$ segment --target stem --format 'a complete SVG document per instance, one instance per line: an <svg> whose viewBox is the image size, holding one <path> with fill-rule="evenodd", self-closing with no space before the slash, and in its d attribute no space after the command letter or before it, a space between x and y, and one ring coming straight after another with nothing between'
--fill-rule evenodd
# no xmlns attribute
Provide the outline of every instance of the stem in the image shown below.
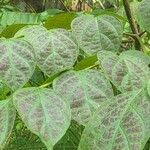
<svg viewBox="0 0 150 150"><path fill-rule="evenodd" d="M132 32L132 33L136 35L136 38L138 36L139 38L138 34L139 35L137 26L134 19L130 6L129 1L127 0L123 0L123 2L126 14L131 28ZM135 39L135 47L137 50L140 49L141 46L140 45L138 38Z"/></svg>

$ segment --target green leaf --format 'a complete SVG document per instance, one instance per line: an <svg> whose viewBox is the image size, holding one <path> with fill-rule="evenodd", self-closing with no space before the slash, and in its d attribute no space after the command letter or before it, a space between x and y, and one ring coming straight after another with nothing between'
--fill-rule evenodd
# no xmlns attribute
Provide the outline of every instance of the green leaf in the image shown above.
<svg viewBox="0 0 150 150"><path fill-rule="evenodd" d="M55 29L48 31L43 27L41 26L30 26L22 29L16 34L16 37L23 36L24 36L24 39L31 43L35 50L36 57L38 66L45 74L49 76L53 76L53 75L68 69L72 68L72 67L77 59L79 51L78 52L78 47L73 40L71 33L67 31L64 29Z"/></svg>
<svg viewBox="0 0 150 150"><path fill-rule="evenodd" d="M13 90L15 90L24 86L27 81L29 80L32 75L34 71L35 65L34 55L32 46L30 45L26 42L22 40L18 39L0 39L0 79L1 79Z"/></svg>
<svg viewBox="0 0 150 150"><path fill-rule="evenodd" d="M3 100L7 98L7 94L8 94L10 90L1 80L0 82L0 100Z"/></svg>
<svg viewBox="0 0 150 150"><path fill-rule="evenodd" d="M78 122L80 124L85 125L98 107L101 105L111 97L113 97L113 91L111 86L109 82L104 76L103 74L98 71L94 70L83 70L78 72L74 71L70 71L63 74L59 77L55 79L53 84L54 90L58 93L59 93L69 101L71 106L72 114L72 118Z"/></svg>
<svg viewBox="0 0 150 150"><path fill-rule="evenodd" d="M150 0L144 0L139 4L138 11L138 16L139 22L149 33L150 31L150 18L149 20L150 16Z"/></svg>
<svg viewBox="0 0 150 150"><path fill-rule="evenodd" d="M5 11L4 13L3 11L2 17L0 23L2 26L6 27L7 25L18 24L38 24L40 23L39 16L40 15L30 13L14 12Z"/></svg>
<svg viewBox="0 0 150 150"><path fill-rule="evenodd" d="M10 38L14 37L15 33L25 26L27 25L24 24L14 24L9 26L3 29L5 30L2 30L1 37Z"/></svg>
<svg viewBox="0 0 150 150"><path fill-rule="evenodd" d="M130 92L119 95L113 99L113 98L109 101L106 102L106 104L99 108L97 112L95 113L93 118L89 121L89 123L86 127L82 135L79 148L78 150L142 150L147 141L150 136L150 98L145 91L141 90L137 90L139 91Z"/></svg>
<svg viewBox="0 0 150 150"><path fill-rule="evenodd" d="M3 149L11 133L12 129L13 128L16 115L16 112L12 103L11 99L7 99L7 100L0 101L0 149Z"/></svg>
<svg viewBox="0 0 150 150"><path fill-rule="evenodd" d="M32 87L34 88L25 88L17 91L13 96L13 101L16 108L23 121L26 125L29 130L35 134L39 136L42 141L47 147L47 149L52 150L54 145L60 140L65 133L68 128L70 124L71 119L70 110L69 104L51 89L37 88Z"/></svg>
<svg viewBox="0 0 150 150"><path fill-rule="evenodd" d="M121 53L121 55L119 56L111 52L107 51L102 51L98 53L98 58L103 70L106 75L112 82L117 88L119 90L122 92L129 91L133 91L139 89L140 89L145 86L146 86L146 83L150 76L150 71L148 66L146 63L147 61L146 56L144 60L144 54L140 56L138 51L137 54L130 52L131 51Z"/></svg>
<svg viewBox="0 0 150 150"><path fill-rule="evenodd" d="M98 59L97 60L97 55L92 55L94 56L90 56L85 58L75 65L74 70L76 70L76 71L84 69L89 67L95 65L95 63L96 63Z"/></svg>
<svg viewBox="0 0 150 150"><path fill-rule="evenodd" d="M44 27L48 29L61 28L67 29L71 29L71 24L72 20L76 17L76 14L74 13L62 13L54 16L50 16L45 22Z"/></svg>
<svg viewBox="0 0 150 150"><path fill-rule="evenodd" d="M46 19L50 18L51 15L51 17L55 15L63 12L62 10L56 9L48 9L44 11L45 12L40 13L40 20L43 21L48 20ZM53 21L53 23L54 23L54 22Z"/></svg>
<svg viewBox="0 0 150 150"><path fill-rule="evenodd" d="M121 43L122 35L123 30L122 25L117 19L111 16L106 15L95 17L91 15L82 15L82 16L75 18L71 24L72 30L81 49L85 52L90 55L97 53L99 51L104 50L117 51L119 48Z"/></svg>

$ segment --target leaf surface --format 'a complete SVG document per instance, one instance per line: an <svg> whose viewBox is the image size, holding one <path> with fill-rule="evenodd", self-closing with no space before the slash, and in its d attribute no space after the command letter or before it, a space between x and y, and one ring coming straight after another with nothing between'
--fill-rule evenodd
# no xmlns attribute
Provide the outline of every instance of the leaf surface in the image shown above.
<svg viewBox="0 0 150 150"><path fill-rule="evenodd" d="M146 86L146 83L149 78L150 74L150 72L147 61L146 56L145 60L143 55L142 57L142 54L140 59L139 53L135 54L131 52L131 54L128 50L128 52L124 52L119 56L109 51L102 51L98 53L98 58L103 70L106 75L121 92L129 91L133 91L139 89L140 89L144 86Z"/></svg>
<svg viewBox="0 0 150 150"><path fill-rule="evenodd" d="M8 100L4 100L0 101L0 149L3 149L11 133L14 123L16 115L16 112L11 100L12 99L6 99Z"/></svg>
<svg viewBox="0 0 150 150"><path fill-rule="evenodd" d="M39 136L40 138L47 147L50 150L52 150L53 146L58 142L65 133L68 128L70 124L71 119L70 110L69 104L52 90L52 89L41 88L37 88L31 87L33 88L25 88L18 91L14 94L13 99L14 104L17 110L23 121L26 125L30 131Z"/></svg>
<svg viewBox="0 0 150 150"><path fill-rule="evenodd" d="M138 14L139 22L149 33L150 31L150 0L143 0L139 5L138 10Z"/></svg>
<svg viewBox="0 0 150 150"><path fill-rule="evenodd" d="M32 75L34 71L35 65L35 58L32 46L25 41L18 39L1 39L0 42L0 78L13 90L15 90L24 86L27 81L29 80Z"/></svg>
<svg viewBox="0 0 150 150"><path fill-rule="evenodd" d="M72 113L72 118L78 122L80 124L85 125L98 107L100 106L111 97L113 97L113 91L111 86L109 82L104 76L103 74L98 71L94 70L84 70L82 71L77 71L79 72L74 71L70 71L61 75L61 76L54 80L54 85L53 83L54 90L62 95L70 102Z"/></svg>
<svg viewBox="0 0 150 150"><path fill-rule="evenodd" d="M82 135L80 145L78 150L142 150L148 139L150 135L150 98L145 91L141 90L137 90L139 91L130 92L119 95L113 99L112 99L97 111L94 116L89 122L89 123L86 127Z"/></svg>
<svg viewBox="0 0 150 150"><path fill-rule="evenodd" d="M42 71L48 75L49 76L53 76L53 75L68 69L72 68L78 56L78 48L74 41L73 40L71 33L63 29L54 29L49 31L44 28L45 27L39 26L29 26L31 27L24 28L17 33L16 36L16 37L20 36L24 36L24 39L31 43L33 46L35 50L36 57L38 65Z"/></svg>
<svg viewBox="0 0 150 150"><path fill-rule="evenodd" d="M72 30L81 49L85 52L90 55L97 53L99 51L104 50L117 51L119 48L121 43L122 35L123 30L122 25L117 19L111 16L106 15L95 17L91 15L83 15L79 17L78 17L73 20L71 25L72 29Z"/></svg>

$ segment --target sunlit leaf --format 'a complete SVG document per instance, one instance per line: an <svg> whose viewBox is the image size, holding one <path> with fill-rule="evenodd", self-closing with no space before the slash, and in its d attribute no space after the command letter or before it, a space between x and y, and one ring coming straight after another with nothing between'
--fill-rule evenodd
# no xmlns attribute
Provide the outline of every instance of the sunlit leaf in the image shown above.
<svg viewBox="0 0 150 150"><path fill-rule="evenodd" d="M146 56L144 60L144 54L140 59L138 52L136 54L128 52L124 52L119 56L111 52L107 51L101 51L100 53L99 51L98 58L99 60L103 70L106 75L120 91L130 91L139 89L146 85L146 83L150 76L150 71L147 63L147 58Z"/></svg>
<svg viewBox="0 0 150 150"><path fill-rule="evenodd" d="M150 135L150 98L145 91L141 90L136 91L122 94L111 100L97 111L93 118L90 120L83 133L81 139L79 150L142 150L148 139Z"/></svg>
<svg viewBox="0 0 150 150"><path fill-rule="evenodd" d="M55 91L56 91L66 98L70 103L72 111L72 118L78 122L80 124L81 124L85 125L98 107L100 106L111 97L113 97L113 93L112 88L110 84L104 76L103 74L98 71L94 70L85 70L81 71L77 71L79 72L74 71L70 71L66 73L63 74L55 80L53 86Z"/></svg>
<svg viewBox="0 0 150 150"><path fill-rule="evenodd" d="M122 35L122 29L123 31L122 25L117 19L111 16L106 15L95 17L91 15L82 15L82 16L75 18L72 23L72 30L76 38L81 49L86 52L86 53L91 55L92 54L96 53L99 51L104 50L117 51L119 48L121 43Z"/></svg>
<svg viewBox="0 0 150 150"><path fill-rule="evenodd" d="M25 88L18 91L14 94L13 98L14 104L16 108L24 123L25 123L29 130L31 130L34 134L38 135L43 142L47 147L50 150L52 150L53 146L58 142L65 133L68 128L70 124L71 119L70 110L69 104L52 90L53 89L40 88L36 88L32 87L34 88Z"/></svg>
<svg viewBox="0 0 150 150"><path fill-rule="evenodd" d="M33 46L35 50L36 57L38 65L42 71L48 75L49 76L53 76L53 75L68 69L72 68L78 56L78 48L74 41L73 40L71 33L63 29L56 29L48 31L43 27L41 26L30 26L32 27L24 28L17 33L16 36L24 36L24 39L31 43Z"/></svg>
<svg viewBox="0 0 150 150"><path fill-rule="evenodd" d="M29 80L33 73L34 72L35 64L33 49L31 45L24 41L19 39L0 39L0 78L13 90L15 90L25 85L25 83Z"/></svg>
<svg viewBox="0 0 150 150"><path fill-rule="evenodd" d="M16 112L11 100L12 99L6 99L8 100L4 100L0 101L0 149L3 149L11 133L12 129L13 128L16 115Z"/></svg>

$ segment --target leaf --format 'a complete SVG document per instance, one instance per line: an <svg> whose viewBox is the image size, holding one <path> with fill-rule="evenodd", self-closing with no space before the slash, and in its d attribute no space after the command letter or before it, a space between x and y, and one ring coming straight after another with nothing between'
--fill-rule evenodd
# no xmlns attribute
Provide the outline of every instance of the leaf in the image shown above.
<svg viewBox="0 0 150 150"><path fill-rule="evenodd" d="M76 70L76 71L84 69L89 67L95 65L95 64L97 61L97 55L92 55L94 56L90 56L85 58L78 63L74 66L74 70Z"/></svg>
<svg viewBox="0 0 150 150"><path fill-rule="evenodd" d="M1 37L10 38L14 37L15 33L19 30L25 26L27 25L24 24L14 24L9 26L3 29L5 30L2 30Z"/></svg>
<svg viewBox="0 0 150 150"><path fill-rule="evenodd" d="M149 96L150 96L150 79L148 82L147 88Z"/></svg>
<svg viewBox="0 0 150 150"><path fill-rule="evenodd" d="M150 75L150 71L147 64L146 65L147 59L147 57L146 56L144 60L144 55L141 55L141 59L138 51L137 54L135 54L131 52L130 51L121 53L121 55L119 56L111 52L107 51L102 51L98 53L98 58L103 70L106 75L112 82L117 88L119 90L122 92L129 91L133 91L139 89L140 89L146 85L147 80L148 80Z"/></svg>
<svg viewBox="0 0 150 150"><path fill-rule="evenodd" d="M77 71L79 72L74 71L70 71L63 74L59 77L54 80L53 85L54 90L58 93L59 93L69 101L71 106L72 112L72 118L78 122L80 124L85 125L98 107L100 106L111 97L113 97L113 92L112 88L110 84L104 76L103 74L98 71L94 70L85 70L81 71Z"/></svg>
<svg viewBox="0 0 150 150"><path fill-rule="evenodd" d="M24 28L17 33L15 37L24 36L24 39L31 43L35 50L36 57L38 66L45 74L49 76L53 76L53 75L68 69L72 68L72 67L77 59L79 51L78 52L78 47L73 40L71 33L63 29L55 29L48 31L43 27L41 26L30 26L26 28Z"/></svg>
<svg viewBox="0 0 150 150"><path fill-rule="evenodd" d="M91 15L82 15L82 16L75 18L71 24L72 30L81 49L90 55L97 53L99 51L104 50L117 51L119 48L121 43L122 35L123 30L122 25L117 19L111 16L106 15L95 17Z"/></svg>
<svg viewBox="0 0 150 150"><path fill-rule="evenodd" d="M13 12L6 11L2 13L2 17L0 23L3 27L6 27L7 25L18 24L39 24L39 22L40 24L39 15L31 13L14 12Z"/></svg>
<svg viewBox="0 0 150 150"><path fill-rule="evenodd" d="M150 0L142 0L144 1L140 2L138 9L138 19L140 24L149 32L150 32L150 28L149 23L150 25L150 18L149 20L150 16Z"/></svg>
<svg viewBox="0 0 150 150"><path fill-rule="evenodd" d="M75 18L76 14L74 13L60 13L62 14L58 14L54 16L50 16L45 22L44 27L48 29L48 30L51 29L58 28L71 29L71 23L74 18Z"/></svg>
<svg viewBox="0 0 150 150"><path fill-rule="evenodd" d="M13 90L15 90L24 86L27 81L29 80L32 75L34 71L35 65L34 55L32 46L30 45L26 42L22 40L18 39L0 39L0 79L1 79Z"/></svg>
<svg viewBox="0 0 150 150"><path fill-rule="evenodd" d="M7 98L7 94L8 94L10 90L1 80L0 82L0 100L3 100Z"/></svg>
<svg viewBox="0 0 150 150"><path fill-rule="evenodd" d="M142 150L148 139L150 135L150 98L145 91L141 90L137 90L139 91L130 92L119 95L113 99L113 98L104 105L98 109L94 116L89 122L84 131L81 138L80 145L78 150Z"/></svg>
<svg viewBox="0 0 150 150"><path fill-rule="evenodd" d="M0 101L0 149L3 149L11 133L12 129L13 128L16 115L16 112L12 103L11 99L7 99L7 100Z"/></svg>
<svg viewBox="0 0 150 150"><path fill-rule="evenodd" d="M54 145L58 142L65 133L68 128L70 124L71 119L70 112L70 108L67 102L65 101L51 89L37 88L31 87L33 88L25 88L17 91L13 96L13 101L16 108L23 121L26 125L29 130L35 134L39 136L42 141L47 147L47 149L52 150Z"/></svg>
<svg viewBox="0 0 150 150"><path fill-rule="evenodd" d="M40 13L40 20L43 21L48 20L46 19L50 18L50 16L54 16L54 15L64 12L62 10L56 9L49 9L45 10L45 11ZM54 23L54 22L53 21L53 23Z"/></svg>

